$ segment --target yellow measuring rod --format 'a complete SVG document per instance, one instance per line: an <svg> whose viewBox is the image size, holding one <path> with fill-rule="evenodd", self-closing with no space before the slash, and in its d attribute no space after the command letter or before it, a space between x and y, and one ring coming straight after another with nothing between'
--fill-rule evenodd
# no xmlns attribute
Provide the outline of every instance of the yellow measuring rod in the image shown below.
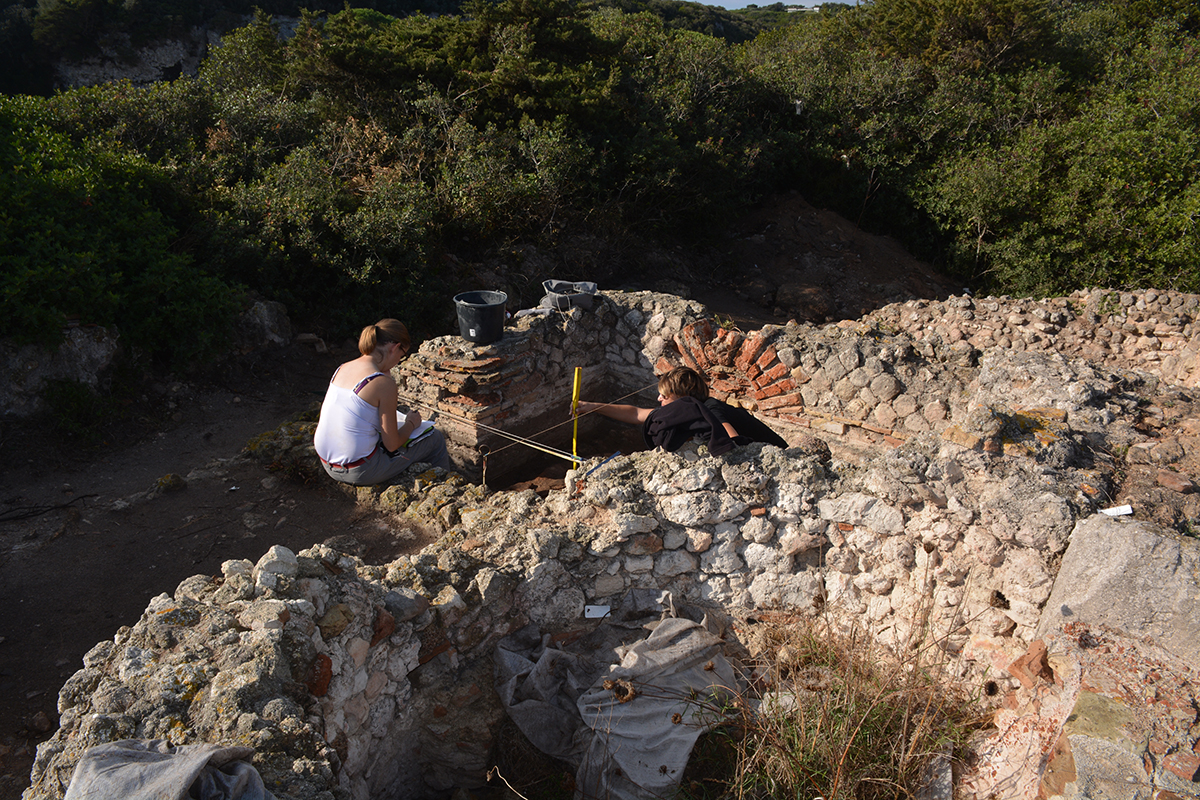
<svg viewBox="0 0 1200 800"><path fill-rule="evenodd" d="M582 368L576 366L574 374L574 381L572 399L572 413L574 417L573 444L572 454L578 459L578 420L577 409L580 397L581 390Z"/></svg>

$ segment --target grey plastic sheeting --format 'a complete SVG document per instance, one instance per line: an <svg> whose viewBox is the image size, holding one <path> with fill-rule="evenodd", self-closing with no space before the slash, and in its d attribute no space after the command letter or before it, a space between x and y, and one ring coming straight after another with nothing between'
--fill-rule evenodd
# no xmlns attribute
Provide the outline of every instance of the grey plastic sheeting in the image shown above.
<svg viewBox="0 0 1200 800"><path fill-rule="evenodd" d="M186 800L193 797L202 800L274 800L255 768L244 761L254 754L253 748L202 744L173 746L164 740L142 740L126 739L95 746L85 751L74 771L64 800Z"/></svg>
<svg viewBox="0 0 1200 800"><path fill-rule="evenodd" d="M669 795L679 784L696 738L722 720L740 686L735 670L722 653L722 640L689 619L669 618L659 622L647 638L616 648L596 647L589 652L569 652L545 647L540 638L525 632L523 649L520 635L503 641L497 652L497 687L510 715L532 744L547 754L577 767L575 797L641 800Z"/></svg>

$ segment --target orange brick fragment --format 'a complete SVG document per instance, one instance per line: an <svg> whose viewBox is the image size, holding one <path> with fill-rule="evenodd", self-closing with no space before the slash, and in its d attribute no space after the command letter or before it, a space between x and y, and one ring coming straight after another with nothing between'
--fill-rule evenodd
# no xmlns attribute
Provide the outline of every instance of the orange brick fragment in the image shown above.
<svg viewBox="0 0 1200 800"><path fill-rule="evenodd" d="M789 372L788 368L782 363L778 363L765 370L755 382L760 386L764 386L787 376Z"/></svg>
<svg viewBox="0 0 1200 800"><path fill-rule="evenodd" d="M760 408L765 409L772 409L781 408L785 406L803 406L803 398L798 392L794 392L764 399L760 404Z"/></svg>
<svg viewBox="0 0 1200 800"><path fill-rule="evenodd" d="M775 348L772 346L767 346L754 363L761 369L766 369L770 364L776 360L777 354Z"/></svg>
<svg viewBox="0 0 1200 800"><path fill-rule="evenodd" d="M738 354L735 358L734 362L738 369L745 371L754 363L762 349L767 343L759 336L755 335L751 335L744 340Z"/></svg>

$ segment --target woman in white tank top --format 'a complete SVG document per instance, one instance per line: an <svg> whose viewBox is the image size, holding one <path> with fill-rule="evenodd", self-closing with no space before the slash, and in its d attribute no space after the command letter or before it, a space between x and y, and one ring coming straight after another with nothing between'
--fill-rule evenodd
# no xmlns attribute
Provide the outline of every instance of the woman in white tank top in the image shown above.
<svg viewBox="0 0 1200 800"><path fill-rule="evenodd" d="M355 485L375 485L393 478L413 463L424 462L450 470L450 463L443 434L432 429L410 442L410 437L422 424L419 412L411 411L402 416L397 413L397 387L389 372L409 353L411 339L405 326L396 319L385 319L363 329L359 341L360 357L341 365L334 374L329 385L314 438L314 446L327 473L336 480Z"/></svg>

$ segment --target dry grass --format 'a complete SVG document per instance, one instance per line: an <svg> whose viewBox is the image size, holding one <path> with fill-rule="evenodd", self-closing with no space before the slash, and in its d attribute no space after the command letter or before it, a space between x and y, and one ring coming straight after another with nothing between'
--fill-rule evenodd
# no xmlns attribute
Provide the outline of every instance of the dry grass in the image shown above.
<svg viewBox="0 0 1200 800"><path fill-rule="evenodd" d="M904 800L920 797L936 773L930 766L963 756L968 737L987 720L980 703L953 679L950 659L936 646L911 648L903 661L864 632L832 633L824 621L792 614L758 614L754 624L739 626L738 639L746 646L749 689L731 696L721 708L701 706L695 718L726 720L699 739L691 755L677 797L688 800ZM574 794L570 768L537 752L508 720L500 737L492 785L502 789L498 796L531 800L564 800Z"/></svg>
<svg viewBox="0 0 1200 800"><path fill-rule="evenodd" d="M939 652L934 647L919 651L903 662L862 633L832 634L819 623L795 618L779 618L756 625L748 637L753 661L752 695L732 709L727 723L704 736L694 750L681 789L682 798L823 798L827 800L879 800L916 797L931 778L930 765L937 759L954 755L982 719L972 698L955 687L943 662L921 660Z"/></svg>

